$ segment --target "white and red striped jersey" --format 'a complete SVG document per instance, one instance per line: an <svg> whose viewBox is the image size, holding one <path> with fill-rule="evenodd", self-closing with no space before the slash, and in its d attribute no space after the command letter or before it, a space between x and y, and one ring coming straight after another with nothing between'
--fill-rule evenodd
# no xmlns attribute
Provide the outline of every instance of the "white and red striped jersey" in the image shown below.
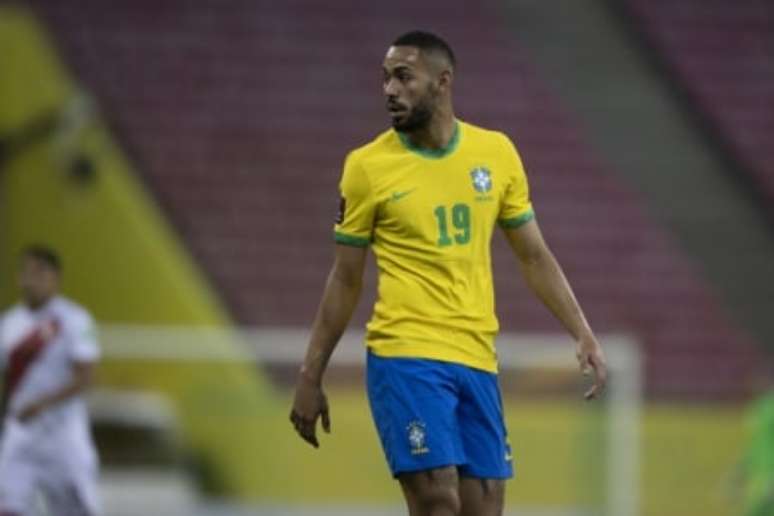
<svg viewBox="0 0 774 516"><path fill-rule="evenodd" d="M6 418L13 418L27 405L61 388L72 380L74 362L95 362L99 357L94 321L89 313L79 305L61 296L57 296L35 311L22 303L14 306L0 318L0 355L2 359L4 372L3 397ZM87 416L84 402L80 396L74 396L51 407L24 425L34 432L35 428L52 430L57 428L85 426Z"/></svg>

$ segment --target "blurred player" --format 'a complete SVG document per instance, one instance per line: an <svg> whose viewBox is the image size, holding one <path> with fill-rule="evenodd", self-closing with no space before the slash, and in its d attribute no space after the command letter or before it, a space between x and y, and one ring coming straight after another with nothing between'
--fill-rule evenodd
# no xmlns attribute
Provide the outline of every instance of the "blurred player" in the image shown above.
<svg viewBox="0 0 774 516"><path fill-rule="evenodd" d="M765 387L765 391L749 408L747 412L748 426L750 437L739 472L744 496L742 515L747 516L769 516L774 515L774 369L769 369L766 375L760 379Z"/></svg>
<svg viewBox="0 0 774 516"><path fill-rule="evenodd" d="M0 347L4 364L3 405L4 414L2 438L0 442L0 516L25 516L35 514L35 502L41 494L50 514L57 516L92 516L98 513L97 485L98 461L90 433L86 408L81 395L90 382L93 366L99 355L93 320L86 310L58 294L60 275L60 261L55 252L44 247L30 247L23 253L20 278L23 301L4 314L0 322Z"/></svg>
<svg viewBox="0 0 774 516"><path fill-rule="evenodd" d="M511 454L502 413L494 340L499 325L495 316L489 240L498 223L514 251L529 286L565 326L577 343L576 352L583 373L595 372L595 381L585 397L596 398L606 383L606 367L603 353L557 262L543 240L529 198L526 176L515 148L505 135L456 120L451 99L456 59L448 45L434 34L414 32L401 36L390 47L383 62L383 89L393 128L348 155L340 184L341 200L335 232L336 254L297 382L291 420L301 437L317 447L316 422L320 416L324 430L331 431L328 407L321 383L329 359L359 299L367 247L372 244L379 271L379 296L367 329L367 386L373 416L392 474L399 480L411 516L471 515L502 515L505 479L512 477Z"/></svg>

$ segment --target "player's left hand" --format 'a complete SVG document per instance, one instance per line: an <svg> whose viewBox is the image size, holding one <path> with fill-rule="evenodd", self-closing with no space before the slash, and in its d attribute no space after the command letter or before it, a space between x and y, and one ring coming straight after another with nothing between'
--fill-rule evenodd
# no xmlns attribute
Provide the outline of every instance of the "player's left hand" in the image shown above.
<svg viewBox="0 0 774 516"><path fill-rule="evenodd" d="M33 419L39 415L45 408L45 404L40 402L31 403L18 412L17 418L20 422L25 423Z"/></svg>
<svg viewBox="0 0 774 516"><path fill-rule="evenodd" d="M607 369L607 364L603 350L593 334L585 336L578 340L576 350L576 355L582 373L587 376L594 372L594 384L584 393L584 399L589 400L594 399L601 395L605 388L608 374Z"/></svg>

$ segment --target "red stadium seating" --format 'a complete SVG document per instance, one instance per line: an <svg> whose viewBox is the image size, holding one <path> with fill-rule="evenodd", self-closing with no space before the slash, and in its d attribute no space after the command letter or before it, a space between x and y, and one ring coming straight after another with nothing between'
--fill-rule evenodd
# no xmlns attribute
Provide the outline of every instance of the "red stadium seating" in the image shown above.
<svg viewBox="0 0 774 516"><path fill-rule="evenodd" d="M774 3L769 0L747 0L739 2L730 2L722 0L693 0L677 2L666 0L630 0L627 5L643 27L645 33L695 101L698 108L705 112L752 174L752 178L769 204L774 204L774 146L772 138L774 134Z"/></svg>
<svg viewBox="0 0 774 516"><path fill-rule="evenodd" d="M507 32L496 9L485 2L397 0L393 2L240 1L218 2L82 1L76 9L54 0L33 2L84 85L94 93L152 189L241 324L258 325L308 325L314 314L333 252L331 232L337 204L337 184L344 153L380 132L387 122L380 90L380 63L389 41L408 29L427 28L448 37L458 54L457 109L461 119L506 131L520 148L530 177L536 210L544 231L598 331L628 331L640 337L645 347L650 394L712 398L735 396L745 391L742 379L755 361L755 347L729 320L706 283L671 238L649 215L637 194L628 189L584 140L579 125L543 82L514 37ZM525 288L513 259L498 234L494 254L499 312L503 330L560 331L560 327ZM373 279L357 316L360 323L369 315Z"/></svg>

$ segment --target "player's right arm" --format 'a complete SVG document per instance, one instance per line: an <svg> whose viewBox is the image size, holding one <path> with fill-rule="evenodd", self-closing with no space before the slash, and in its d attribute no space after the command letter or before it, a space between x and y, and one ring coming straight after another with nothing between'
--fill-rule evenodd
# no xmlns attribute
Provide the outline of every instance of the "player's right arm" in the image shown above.
<svg viewBox="0 0 774 516"><path fill-rule="evenodd" d="M289 418L301 437L315 447L319 446L316 434L316 420L321 417L323 429L330 432L330 420L327 401L322 388L322 379L331 355L346 327L357 304L360 295L367 250L372 234L376 204L369 180L354 154L350 154L346 161L340 185L341 201L334 234L337 243L334 263L328 277L320 305L312 327L312 333L305 357L297 378L294 402Z"/></svg>
<svg viewBox="0 0 774 516"><path fill-rule="evenodd" d="M322 388L322 379L331 355L346 327L356 306L361 293L363 272L365 264L367 248L342 245L336 245L336 254L334 264L329 274L323 294L312 328L312 332L306 355L297 377L294 402L290 417L291 421L301 437L315 447L319 446L316 434L316 424L318 417L322 419L322 425L325 432L330 432L330 420L327 400Z"/></svg>

